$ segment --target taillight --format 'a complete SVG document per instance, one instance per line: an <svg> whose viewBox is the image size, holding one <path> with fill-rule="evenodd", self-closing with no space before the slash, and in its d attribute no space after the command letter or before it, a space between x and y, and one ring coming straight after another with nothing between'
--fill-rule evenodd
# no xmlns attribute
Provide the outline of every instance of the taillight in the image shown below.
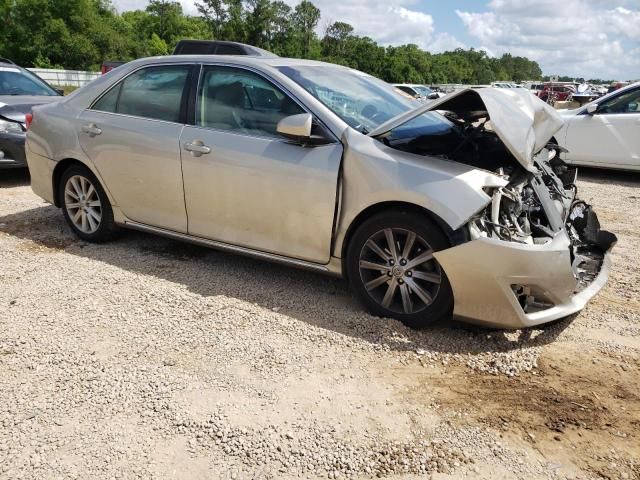
<svg viewBox="0 0 640 480"><path fill-rule="evenodd" d="M29 130L33 120L33 114L31 113L27 113L25 116L25 121L26 129Z"/></svg>

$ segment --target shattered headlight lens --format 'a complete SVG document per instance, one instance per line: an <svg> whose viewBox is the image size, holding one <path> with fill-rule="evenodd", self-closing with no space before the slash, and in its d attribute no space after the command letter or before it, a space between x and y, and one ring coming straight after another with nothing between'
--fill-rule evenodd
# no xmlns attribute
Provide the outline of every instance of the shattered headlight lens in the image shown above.
<svg viewBox="0 0 640 480"><path fill-rule="evenodd" d="M23 133L23 129L21 124L17 122L9 121L0 119L0 133Z"/></svg>

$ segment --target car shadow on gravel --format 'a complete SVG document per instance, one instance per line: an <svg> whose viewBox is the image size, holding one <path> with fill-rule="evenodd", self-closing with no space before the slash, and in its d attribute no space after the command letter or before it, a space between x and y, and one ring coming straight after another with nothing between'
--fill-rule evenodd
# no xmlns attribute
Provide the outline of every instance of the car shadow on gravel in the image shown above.
<svg viewBox="0 0 640 480"><path fill-rule="evenodd" d="M598 184L613 185L617 185L631 187L640 187L640 172L592 168L588 167L578 167L578 179Z"/></svg>
<svg viewBox="0 0 640 480"><path fill-rule="evenodd" d="M502 352L539 347L552 342L569 326L573 318L565 319L540 329L528 329L516 331L489 330L452 321L432 325L421 331L410 330L399 322L369 315L351 295L345 281L317 273L292 268L133 231L123 231L117 240L107 244L87 244L71 234L59 210L52 206L44 206L7 215L0 215L0 233L28 241L20 247L28 251L33 248L40 254L61 252L108 264L127 271L150 276L185 286L192 292L205 297L218 296L230 297L276 311L314 326L394 350L444 354L476 354Z"/></svg>
<svg viewBox="0 0 640 480"><path fill-rule="evenodd" d="M30 177L28 169L24 168L18 169L8 169L4 170L0 169L0 188L9 188L21 186L26 186L30 185Z"/></svg>

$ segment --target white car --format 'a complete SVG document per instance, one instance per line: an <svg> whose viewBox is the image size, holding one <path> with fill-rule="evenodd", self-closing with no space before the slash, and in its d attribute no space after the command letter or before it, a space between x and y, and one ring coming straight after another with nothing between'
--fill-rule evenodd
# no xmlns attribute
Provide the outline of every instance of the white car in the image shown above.
<svg viewBox="0 0 640 480"><path fill-rule="evenodd" d="M508 82L492 82L491 85L492 87L497 88L518 88L518 85Z"/></svg>
<svg viewBox="0 0 640 480"><path fill-rule="evenodd" d="M558 112L565 118L565 125L555 136L560 145L569 151L562 153L561 158L570 164L626 170L640 170L640 82L637 82L593 101L577 109Z"/></svg>
<svg viewBox="0 0 640 480"><path fill-rule="evenodd" d="M412 97L421 101L433 100L445 96L445 94L441 92L435 92L430 88L424 85L412 84L393 84L394 87L411 96Z"/></svg>

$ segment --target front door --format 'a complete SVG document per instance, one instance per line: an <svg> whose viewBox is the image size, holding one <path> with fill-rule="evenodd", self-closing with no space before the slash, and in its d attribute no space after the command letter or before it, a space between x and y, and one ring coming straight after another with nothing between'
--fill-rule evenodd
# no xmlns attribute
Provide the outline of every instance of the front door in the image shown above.
<svg viewBox="0 0 640 480"><path fill-rule="evenodd" d="M596 165L608 165L620 167L640 167L640 87L611 98L599 104L597 112L592 115L586 114L577 115L571 119L567 128L566 147L569 151L565 157L570 161L574 160L580 163L592 163Z"/></svg>
<svg viewBox="0 0 640 480"><path fill-rule="evenodd" d="M187 232L187 220L184 201L179 140L183 127L183 98L189 72L192 67L181 65L168 65L143 68L127 77L112 88L79 117L78 134L82 148L94 164L116 204L129 219L141 223L182 232Z"/></svg>
<svg viewBox="0 0 640 480"><path fill-rule="evenodd" d="M195 126L185 126L181 139L185 195L190 234L248 248L319 263L329 262L339 168L343 148L339 142L318 147L305 147L291 143L278 135L276 129L278 121L285 116L304 113L304 109L273 83L260 74L239 67L204 66L199 84Z"/></svg>

